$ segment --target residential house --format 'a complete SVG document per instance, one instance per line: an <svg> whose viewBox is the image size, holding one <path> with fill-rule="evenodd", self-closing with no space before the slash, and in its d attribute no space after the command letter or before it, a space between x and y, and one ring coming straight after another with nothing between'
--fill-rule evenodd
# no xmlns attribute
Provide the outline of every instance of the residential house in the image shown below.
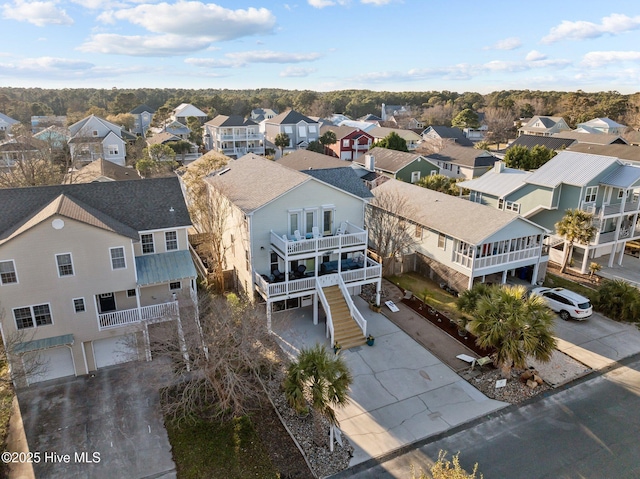
<svg viewBox="0 0 640 479"><path fill-rule="evenodd" d="M319 137L319 127L318 122L309 118L294 110L289 110L269 119L264 120L265 130L265 139L275 145L275 139L278 134L285 133L291 141L284 151L291 151L299 149L306 149L311 141L317 141Z"/></svg>
<svg viewBox="0 0 640 479"><path fill-rule="evenodd" d="M585 143L601 145L616 144L626 144L626 140L620 136L615 134L599 133L591 133L575 130L577 131L563 131L563 132L554 134L553 137L567 139L572 139L579 143Z"/></svg>
<svg viewBox="0 0 640 479"><path fill-rule="evenodd" d="M479 124L479 128L473 128L467 127L462 130L466 138L475 143L478 142L483 141L488 130L488 126L486 122L485 112L477 112L477 115Z"/></svg>
<svg viewBox="0 0 640 479"><path fill-rule="evenodd" d="M368 234L364 228L364 210L370 195L357 176L351 176L351 180L339 179L341 188L330 184L331 178L341 177L341 173L328 170L313 170L307 174L286 167L257 155L250 154L228 163L222 170L208 176L205 180L212 195L224 195L228 209L225 242L230 248L226 254L227 267L234 270L239 286L249 293L254 291L266 302L267 324L271 327L274 312L304 306L313 306L313 322L318 325L321 308L324 312L327 336L345 346L363 344L366 333L366 322L353 304L351 295L360 293L360 287L365 284L376 284L379 293L381 277L381 266L367 257ZM311 175L319 172L324 175L321 180ZM342 313L338 312L338 304L343 304Z"/></svg>
<svg viewBox="0 0 640 479"><path fill-rule="evenodd" d="M634 130L628 129L625 133L623 137L625 140L629 145L640 146L640 131L633 129Z"/></svg>
<svg viewBox="0 0 640 479"><path fill-rule="evenodd" d="M332 155L343 160L352 160L370 149L374 139L370 134L357 128L346 126L324 126L320 128L321 136L331 130L336 136L337 142L326 147Z"/></svg>
<svg viewBox="0 0 640 479"><path fill-rule="evenodd" d="M516 146L522 146L528 149L532 149L536 146L542 146L555 151L566 149L578 141L574 139L557 136L539 136L523 134L519 136L512 142L509 145L506 149L506 151ZM561 133L557 135L563 135Z"/></svg>
<svg viewBox="0 0 640 479"><path fill-rule="evenodd" d="M582 123L578 123L575 131L582 131L588 133L599 133L610 134L620 136L624 134L628 127L627 126L616 122L606 117L602 118L596 118Z"/></svg>
<svg viewBox="0 0 640 479"><path fill-rule="evenodd" d="M583 143L575 143L568 148L568 151L598 155L615 157L626 163L640 165L640 149L639 147L626 144L617 144L599 145Z"/></svg>
<svg viewBox="0 0 640 479"><path fill-rule="evenodd" d="M623 252L628 241L640 239L640 224L638 216L640 212L640 167L628 165L618 158L570 151L563 151L533 173L504 168L501 162L497 163L493 170L476 179L460 183L460 187L471 189L470 200L501 209L514 211L552 231L568 209L582 209L594 214L593 224L597 227L597 235L588 245L574 244L574 258L582 273L586 273L590 260L609 255L609 265L612 266L618 253L618 264L622 264ZM551 260L561 263L565 240L554 233L549 240Z"/></svg>
<svg viewBox="0 0 640 479"><path fill-rule="evenodd" d="M70 138L68 142L70 149L71 156L74 162L89 162L101 158L111 161L122 166L125 166L125 158L126 150L121 127L94 115L92 115L77 122L69 127Z"/></svg>
<svg viewBox="0 0 640 479"><path fill-rule="evenodd" d="M65 184L80 183L87 183L113 181L136 180L141 178L136 169L129 167L124 167L103 159L98 159L84 166L78 170L74 168L70 169L65 179Z"/></svg>
<svg viewBox="0 0 640 479"><path fill-rule="evenodd" d="M521 126L518 130L519 135L550 136L556 133L563 132L571 130L565 121L562 117L542 116L534 116L525 124Z"/></svg>
<svg viewBox="0 0 640 479"><path fill-rule="evenodd" d="M181 142L188 144L189 148L176 153L175 161L176 161L183 165L186 165L192 162L201 156L198 145L173 134L167 131L163 131L152 136L146 139L147 144L150 146L158 144L164 144L171 146L172 143Z"/></svg>
<svg viewBox="0 0 640 479"><path fill-rule="evenodd" d="M440 148L441 148L450 143L454 143L460 146L466 146L471 147L475 144L470 139L466 137L464 133L460 128L454 127L449 127L436 125L432 125L424 130L421 135L423 140L432 143Z"/></svg>
<svg viewBox="0 0 640 479"><path fill-rule="evenodd" d="M381 109L381 117L382 121L388 121L391 117L398 116L405 116L411 114L411 108L407 105L387 105L382 102Z"/></svg>
<svg viewBox="0 0 640 479"><path fill-rule="evenodd" d="M183 125L187 125L187 121L189 117L196 117L202 125L207 121L208 115L204 112L198 108L190 104L186 103L182 103L171 112L170 118L175 121L182 123Z"/></svg>
<svg viewBox="0 0 640 479"><path fill-rule="evenodd" d="M533 284L545 278L548 257L543 242L546 229L520 216L516 212L503 211L470 202L460 198L395 180L389 180L371 191L376 197L387 195L403 203L403 211L390 213L400 215L413 226L413 233L416 245L412 248L416 254L416 270L435 281L449 286L458 291L471 288L475 282L504 283L515 277ZM375 208L377 201L373 199L370 207Z"/></svg>
<svg viewBox="0 0 640 479"><path fill-rule="evenodd" d="M11 132L12 126L19 123L19 121L12 118L0 112L0 135L6 135L6 134ZM0 136L1 140L2 136Z"/></svg>
<svg viewBox="0 0 640 479"><path fill-rule="evenodd" d="M146 136L146 132L150 127L154 115L156 110L144 104L137 107L129 112L134 118L134 126L132 132L133 133L139 136Z"/></svg>
<svg viewBox="0 0 640 479"><path fill-rule="evenodd" d="M471 179L482 175L492 168L498 158L486 150L482 150L472 147L460 146L456 144L449 144L443 148L440 152L427 155L426 158L440 167L439 174L454 178L460 178Z"/></svg>
<svg viewBox="0 0 640 479"><path fill-rule="evenodd" d="M15 166L17 162L31 159L37 156L40 151L34 140L29 138L19 137L18 138L12 137L11 139L5 140L0 142L0 168L11 168Z"/></svg>
<svg viewBox="0 0 640 479"><path fill-rule="evenodd" d="M379 141L387 137L391 132L395 133L405 140L409 151L415 150L422 139L420 135L411 130L382 127L374 127L365 131L374 138L374 144Z"/></svg>
<svg viewBox="0 0 640 479"><path fill-rule="evenodd" d="M161 132L166 132L178 137L183 140L188 140L191 132L191 129L186 126L182 123L176 120L172 120L169 124L165 125L162 129L157 132L154 132L154 135Z"/></svg>
<svg viewBox="0 0 640 479"><path fill-rule="evenodd" d="M355 159L354 163L361 166L370 171L379 173L391 178L397 179L411 183L416 183L421 177L437 174L439 170L439 166L424 156L416 153L404 152L377 147L375 147L366 154Z"/></svg>
<svg viewBox="0 0 640 479"><path fill-rule="evenodd" d="M36 139L46 143L51 150L63 150L68 143L70 137L69 130L65 127L53 125L39 131L33 135Z"/></svg>
<svg viewBox="0 0 640 479"><path fill-rule="evenodd" d="M196 320L196 273L188 247L187 230L191 224L178 179L174 177L136 181L117 181L10 189L0 189L0 202L6 207L0 218L0 292L5 315L1 318L3 336L14 372L29 369L36 360L46 365L19 381L20 385L67 376L82 375L124 361L141 358L151 359L149 335L156 322Z"/></svg>
<svg viewBox="0 0 640 479"><path fill-rule="evenodd" d="M257 124L261 122L266 119L271 119L278 115L278 112L272 109L268 108L256 108L251 111L250 118L252 120Z"/></svg>
<svg viewBox="0 0 640 479"><path fill-rule="evenodd" d="M380 126L379 122L362 121L356 120L343 120L336 126L347 126L357 128L363 131L368 131L376 126Z"/></svg>
<svg viewBox="0 0 640 479"><path fill-rule="evenodd" d="M31 130L34 135L43 130L53 126L58 128L65 129L67 125L67 116L31 116Z"/></svg>
<svg viewBox="0 0 640 479"><path fill-rule="evenodd" d="M220 152L232 158L237 158L248 153L255 153L261 155L265 154L264 133L260 132L258 123L250 119L245 119L238 115L227 116L225 115L219 115L204 124L203 135L203 141L206 149Z"/></svg>
<svg viewBox="0 0 640 479"><path fill-rule="evenodd" d="M300 171L321 169L330 168L351 167L353 163L338 159L335 157L319 153L309 150L297 150L283 156L275 161L284 166Z"/></svg>

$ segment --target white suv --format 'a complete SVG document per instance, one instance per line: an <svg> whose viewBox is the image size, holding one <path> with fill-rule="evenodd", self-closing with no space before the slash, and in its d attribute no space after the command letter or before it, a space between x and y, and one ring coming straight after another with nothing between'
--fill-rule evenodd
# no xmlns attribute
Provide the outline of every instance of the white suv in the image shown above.
<svg viewBox="0 0 640 479"><path fill-rule="evenodd" d="M589 299L563 288L552 288L541 287L532 289L531 294L542 297L550 309L558 313L563 320L567 320L571 318L581 320L586 319L592 315L592 306Z"/></svg>

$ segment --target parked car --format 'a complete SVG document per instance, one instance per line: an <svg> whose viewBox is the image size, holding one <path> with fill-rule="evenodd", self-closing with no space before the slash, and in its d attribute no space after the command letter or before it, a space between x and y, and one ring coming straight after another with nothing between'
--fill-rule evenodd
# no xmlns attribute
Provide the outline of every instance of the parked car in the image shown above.
<svg viewBox="0 0 640 479"><path fill-rule="evenodd" d="M588 298L586 298L572 291L562 288L555 288L540 287L532 289L531 294L540 296L553 311L557 313L563 320L567 320L571 318L579 320L584 320L591 316L593 312L592 306Z"/></svg>

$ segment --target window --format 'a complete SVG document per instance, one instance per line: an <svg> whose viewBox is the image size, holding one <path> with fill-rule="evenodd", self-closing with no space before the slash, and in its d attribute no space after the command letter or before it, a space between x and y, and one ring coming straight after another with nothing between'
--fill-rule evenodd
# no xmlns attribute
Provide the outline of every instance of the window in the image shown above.
<svg viewBox="0 0 640 479"><path fill-rule="evenodd" d="M350 145L350 140L348 139L344 139L343 142L343 147L348 148Z"/></svg>
<svg viewBox="0 0 640 479"><path fill-rule="evenodd" d="M142 248L142 252L143 254L147 254L154 253L154 245L153 234L142 234L141 237Z"/></svg>
<svg viewBox="0 0 640 479"><path fill-rule="evenodd" d="M74 275L72 260L70 252L69 253L56 255L56 259L58 270L59 277L66 276L70 276Z"/></svg>
<svg viewBox="0 0 640 479"><path fill-rule="evenodd" d="M333 223L334 209L324 209L323 212L323 235L331 235L333 230Z"/></svg>
<svg viewBox="0 0 640 479"><path fill-rule="evenodd" d="M506 201L504 208L507 211L512 211L518 213L519 213L520 209L520 207L519 203L508 201Z"/></svg>
<svg viewBox="0 0 640 479"><path fill-rule="evenodd" d="M620 199L622 199L624 196L624 191L623 189L619 189L618 192L617 198Z"/></svg>
<svg viewBox="0 0 640 479"><path fill-rule="evenodd" d="M279 267L278 256L273 250L270 254L270 271L272 274L274 270L279 270Z"/></svg>
<svg viewBox="0 0 640 479"><path fill-rule="evenodd" d="M85 305L84 298L75 298L74 300L73 298L74 309L76 313L84 312L86 309L85 310Z"/></svg>
<svg viewBox="0 0 640 479"><path fill-rule="evenodd" d="M498 201L498 209L503 210L504 208L504 199L500 198Z"/></svg>
<svg viewBox="0 0 640 479"><path fill-rule="evenodd" d="M165 236L166 250L169 251L177 250L178 248L177 232L175 231L167 231L169 232L165 232Z"/></svg>
<svg viewBox="0 0 640 479"><path fill-rule="evenodd" d="M316 127L315 125L308 125L308 129L310 133L315 133L317 132Z"/></svg>
<svg viewBox="0 0 640 479"><path fill-rule="evenodd" d="M291 134L293 133L293 129L292 126L284 126L284 133Z"/></svg>
<svg viewBox="0 0 640 479"><path fill-rule="evenodd" d="M16 308L13 311L14 316L17 328L20 329L30 328L36 326L40 326L52 324L52 319L49 304L44 304L42 305L37 305L28 307Z"/></svg>
<svg viewBox="0 0 640 479"><path fill-rule="evenodd" d="M421 238L422 236L422 226L421 226L417 224L415 226L415 231L414 236L417 238Z"/></svg>
<svg viewBox="0 0 640 479"><path fill-rule="evenodd" d="M289 235L293 235L295 231L300 229L300 212L289 212Z"/></svg>
<svg viewBox="0 0 640 479"><path fill-rule="evenodd" d="M446 237L444 234L440 233L439 232L438 239L438 248L445 250L446 241Z"/></svg>
<svg viewBox="0 0 640 479"><path fill-rule="evenodd" d="M131 289L127 290L127 297L135 297L136 295L136 289Z"/></svg>
<svg viewBox="0 0 640 479"><path fill-rule="evenodd" d="M301 137L306 137L307 135L307 131L305 126L298 126L298 136Z"/></svg>
<svg viewBox="0 0 640 479"><path fill-rule="evenodd" d="M108 154L111 155L118 155L118 146L116 145L108 145Z"/></svg>
<svg viewBox="0 0 640 479"><path fill-rule="evenodd" d="M316 225L316 217L317 211L315 210L306 210L305 213L305 233L310 234L312 233L314 225L315 227Z"/></svg>
<svg viewBox="0 0 640 479"><path fill-rule="evenodd" d="M420 171L415 171L411 173L411 183L416 183L420 178Z"/></svg>
<svg viewBox="0 0 640 479"><path fill-rule="evenodd" d="M596 201L598 186L591 186L586 188L586 192L584 202L587 203L591 203Z"/></svg>
<svg viewBox="0 0 640 479"><path fill-rule="evenodd" d="M126 264L124 251L124 247L117 247L113 248L110 248L111 264L113 270L126 268Z"/></svg>
<svg viewBox="0 0 640 479"><path fill-rule="evenodd" d="M430 173L431 176L434 176L438 174L439 173L435 170L432 170Z"/></svg>
<svg viewBox="0 0 640 479"><path fill-rule="evenodd" d="M100 134L99 133L97 130L93 130L92 132L92 136L95 137L96 137Z"/></svg>
<svg viewBox="0 0 640 479"><path fill-rule="evenodd" d="M4 285L5 284L18 283L15 267L13 260L8 260L0 262L0 283Z"/></svg>
<svg viewBox="0 0 640 479"><path fill-rule="evenodd" d="M177 282L170 282L169 285L169 289L172 290L177 290L181 289L181 282L179 281L175 281Z"/></svg>

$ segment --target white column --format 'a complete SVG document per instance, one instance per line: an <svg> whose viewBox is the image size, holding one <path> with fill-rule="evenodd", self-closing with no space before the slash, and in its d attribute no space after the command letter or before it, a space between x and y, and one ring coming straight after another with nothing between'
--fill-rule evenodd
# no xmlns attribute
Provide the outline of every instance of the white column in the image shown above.
<svg viewBox="0 0 640 479"><path fill-rule="evenodd" d="M502 284L506 284L507 278L507 276L508 270L504 270L502 274Z"/></svg>
<svg viewBox="0 0 640 479"><path fill-rule="evenodd" d="M272 302L271 302L267 300L266 306L267 324L268 331L271 332L272 330Z"/></svg>
<svg viewBox="0 0 640 479"><path fill-rule="evenodd" d="M589 250L588 246L585 246L582 263L581 272L582 274L586 274L589 257Z"/></svg>
<svg viewBox="0 0 640 479"><path fill-rule="evenodd" d="M151 361L152 359L151 355L150 342L148 328L148 324L149 323L145 322L143 332L145 348L145 356L147 361Z"/></svg>
<svg viewBox="0 0 640 479"><path fill-rule="evenodd" d="M313 294L313 324L316 325L318 324L318 294L317 292Z"/></svg>

